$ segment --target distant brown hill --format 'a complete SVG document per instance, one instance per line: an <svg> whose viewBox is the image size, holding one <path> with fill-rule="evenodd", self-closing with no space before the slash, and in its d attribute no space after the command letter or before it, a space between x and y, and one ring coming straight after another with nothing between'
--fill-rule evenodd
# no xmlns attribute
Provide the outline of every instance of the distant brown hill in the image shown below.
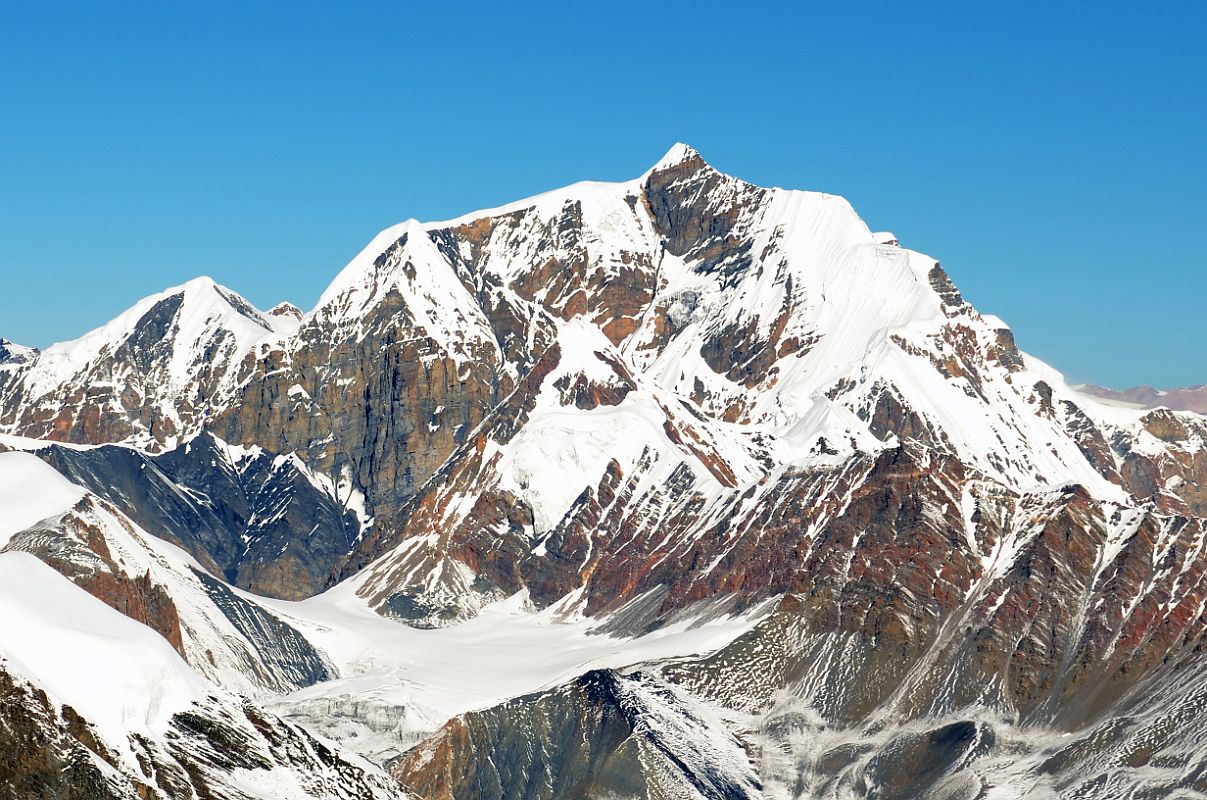
<svg viewBox="0 0 1207 800"><path fill-rule="evenodd" d="M1162 390L1147 385L1121 390L1115 390L1087 383L1078 389L1093 396L1132 403L1148 408L1165 407L1175 410L1189 411L1207 414L1207 384L1190 387Z"/></svg>

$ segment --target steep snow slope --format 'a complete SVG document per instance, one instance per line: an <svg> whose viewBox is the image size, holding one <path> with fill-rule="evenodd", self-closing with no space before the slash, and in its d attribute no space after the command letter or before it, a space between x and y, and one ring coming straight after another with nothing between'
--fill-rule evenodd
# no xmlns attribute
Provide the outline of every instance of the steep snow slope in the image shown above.
<svg viewBox="0 0 1207 800"><path fill-rule="evenodd" d="M387 800L404 796L394 782L366 762L346 755L204 680L159 632L108 606L27 552L0 552L0 735L7 756L0 765L0 785L15 796L48 796L98 799L209 797L230 800L292 800L297 797ZM251 685L224 655L240 632L229 623L202 631L193 628L204 608L186 608L187 590L178 580L171 590L187 612L182 615L187 635L208 635L206 655L213 676L236 685ZM163 579L176 565L161 552L123 547L110 523L94 518L113 550L104 549L123 566ZM17 464L35 474L49 468L24 453L3 453L6 468ZM170 562L151 565L130 562L149 555ZM130 541L148 542L129 529ZM42 474L43 484L63 480ZM87 495L75 505L77 511L90 501Z"/></svg>
<svg viewBox="0 0 1207 800"><path fill-rule="evenodd" d="M84 593L28 555L13 553L0 555L0 606L7 620L0 632L0 740L6 756L0 762L0 789L6 797L56 797L85 800L172 800L201 797L217 800L350 800L400 800L405 796L394 781L361 759L350 757L247 702L225 695L198 678L160 637Z"/></svg>
<svg viewBox="0 0 1207 800"><path fill-rule="evenodd" d="M71 483L37 457L25 452L0 452L0 519L18 528L0 540L0 552L35 556L82 588L143 625L177 651L196 671L216 684L250 696L286 691L332 677L330 663L299 633L255 601L242 598L203 570L192 557L168 542L147 533L109 503ZM10 488L22 491L15 497Z"/></svg>
<svg viewBox="0 0 1207 800"><path fill-rule="evenodd" d="M51 515L63 512L70 508L84 496L84 489L73 484L35 456L21 452L0 452L0 524L0 550L7 544L12 535Z"/></svg>
<svg viewBox="0 0 1207 800"><path fill-rule="evenodd" d="M6 621L0 628L0 653L12 668L47 691L57 703L69 705L91 722L109 745L120 749L131 733L157 738L165 734L170 718L206 696L209 688L158 633L125 617L68 582L32 555L8 552L0 554L0 617ZM133 764L133 753L123 753Z"/></svg>
<svg viewBox="0 0 1207 800"><path fill-rule="evenodd" d="M105 350L127 340L149 322L147 314L158 307L165 311L171 310L171 315L160 321L178 326L178 341L203 347L214 334L228 330L233 336L235 355L245 353L255 341L271 330L271 324L265 316L241 298L208 278L202 277L146 298L113 320L75 340L55 344L43 351L27 380L35 397L43 396L94 364ZM168 374L175 388L185 388L198 367L196 349L173 349L168 359Z"/></svg>

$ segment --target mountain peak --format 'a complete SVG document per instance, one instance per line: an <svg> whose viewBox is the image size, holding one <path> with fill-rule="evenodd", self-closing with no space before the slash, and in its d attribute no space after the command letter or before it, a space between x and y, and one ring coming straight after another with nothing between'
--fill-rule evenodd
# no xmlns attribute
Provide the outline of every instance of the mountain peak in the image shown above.
<svg viewBox="0 0 1207 800"><path fill-rule="evenodd" d="M676 167L687 162L698 161L701 165L705 163L699 152L689 145L682 142L676 142L656 164L651 168L650 173Z"/></svg>
<svg viewBox="0 0 1207 800"><path fill-rule="evenodd" d="M23 364L31 362L37 355L39 351L35 348L27 347L0 337L0 365L13 364Z"/></svg>
<svg viewBox="0 0 1207 800"><path fill-rule="evenodd" d="M279 303L267 312L268 317L282 317L300 320L304 313L295 304L285 301Z"/></svg>
<svg viewBox="0 0 1207 800"><path fill-rule="evenodd" d="M218 285L211 277L203 275L195 277L176 287L166 290L166 292L174 293L180 291L202 291L214 288Z"/></svg>

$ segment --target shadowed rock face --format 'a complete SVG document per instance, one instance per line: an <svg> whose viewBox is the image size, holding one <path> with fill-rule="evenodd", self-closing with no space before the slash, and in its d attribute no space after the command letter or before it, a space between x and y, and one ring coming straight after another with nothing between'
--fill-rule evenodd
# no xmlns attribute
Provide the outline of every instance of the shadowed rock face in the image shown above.
<svg viewBox="0 0 1207 800"><path fill-rule="evenodd" d="M396 292L390 292L363 322L364 339L334 330L321 319L314 319L298 330L296 350L286 355L274 350L257 363L237 402L213 421L213 429L226 441L257 443L272 453L297 452L312 467L327 475L349 475L355 486L363 488L384 525L389 523L392 509L409 498L511 388L496 356L488 349L473 349L464 368L441 351L441 345L409 322L406 301ZM304 393L290 396L292 386L300 386Z"/></svg>
<svg viewBox="0 0 1207 800"><path fill-rule="evenodd" d="M753 262L751 242L743 229L744 217L767 197L765 190L723 175L709 167L697 152L684 153L683 160L652 171L644 185L644 199L668 253L699 263L698 270L708 273L716 272L728 277L749 269Z"/></svg>
<svg viewBox="0 0 1207 800"><path fill-rule="evenodd" d="M271 663L278 665L284 673L285 681L296 686L305 687L334 677L315 648L296 630L278 618L236 595L221 582L203 573L195 572L211 599L238 631Z"/></svg>
<svg viewBox="0 0 1207 800"><path fill-rule="evenodd" d="M267 596L293 600L307 597L326 587L330 575L360 535L361 522L340 497L336 487L317 479L297 460L259 452L235 452L209 434L203 434L183 445L158 455L148 455L129 448L113 446L82 450L50 446L38 454L65 476L111 502L143 528L185 549L210 571L237 586Z"/></svg>

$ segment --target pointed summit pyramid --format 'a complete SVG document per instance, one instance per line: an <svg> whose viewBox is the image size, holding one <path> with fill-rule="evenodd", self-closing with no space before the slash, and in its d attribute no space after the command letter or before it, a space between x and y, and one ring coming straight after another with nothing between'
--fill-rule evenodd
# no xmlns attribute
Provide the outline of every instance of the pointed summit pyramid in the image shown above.
<svg viewBox="0 0 1207 800"><path fill-rule="evenodd" d="M18 390L21 400L8 400L15 413L5 421L24 432L62 441L126 440L150 447L173 442L185 427L194 427L202 414L200 407L218 394L224 377L263 339L276 331L269 319L242 296L204 276L144 298L118 317L74 340L57 343L29 359Z"/></svg>
<svg viewBox="0 0 1207 800"><path fill-rule="evenodd" d="M699 161L702 165L704 162L702 156L696 149L682 142L676 142L650 170L652 172L660 171L678 166L688 162Z"/></svg>
<svg viewBox="0 0 1207 800"><path fill-rule="evenodd" d="M711 167L696 149L682 142L676 142L654 165L641 176L640 182L646 184L659 184L691 176L712 176L717 179L722 175Z"/></svg>
<svg viewBox="0 0 1207 800"><path fill-rule="evenodd" d="M39 352L37 349L21 345L0 337L0 365L22 365L32 362Z"/></svg>

